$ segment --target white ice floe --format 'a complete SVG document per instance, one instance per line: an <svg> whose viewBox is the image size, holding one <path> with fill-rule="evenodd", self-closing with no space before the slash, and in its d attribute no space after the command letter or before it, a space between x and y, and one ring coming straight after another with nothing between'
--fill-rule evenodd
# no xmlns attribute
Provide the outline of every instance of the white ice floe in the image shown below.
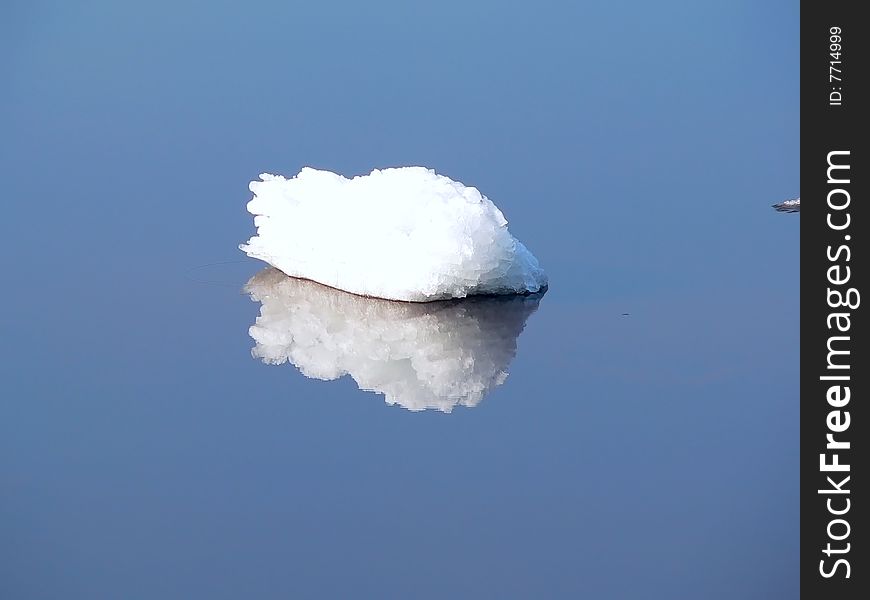
<svg viewBox="0 0 870 600"><path fill-rule="evenodd" d="M784 212L800 212L800 198L799 198L784 201L780 203L772 205L777 211Z"/></svg>
<svg viewBox="0 0 870 600"><path fill-rule="evenodd" d="M249 332L256 343L251 354L269 364L292 363L307 377L331 381L349 373L361 389L383 394L388 405L396 404L413 411L432 409L449 412L457 405L476 406L491 388L505 382L508 366L516 354L518 337L527 319L537 308L541 295L486 296L428 303L396 302L353 295L306 280L288 277L276 269L267 268L253 277L244 288L253 300L261 303L260 313Z"/></svg>
<svg viewBox="0 0 870 600"><path fill-rule="evenodd" d="M240 248L250 256L265 261L290 276L308 279L356 294L387 299L422 302L475 295L535 293L546 287L548 278L531 252L509 232L503 213L474 187L469 187L420 166L375 170L370 174L349 179L328 171L304 168L293 178L264 174L249 186L255 197L247 204L258 233Z"/></svg>

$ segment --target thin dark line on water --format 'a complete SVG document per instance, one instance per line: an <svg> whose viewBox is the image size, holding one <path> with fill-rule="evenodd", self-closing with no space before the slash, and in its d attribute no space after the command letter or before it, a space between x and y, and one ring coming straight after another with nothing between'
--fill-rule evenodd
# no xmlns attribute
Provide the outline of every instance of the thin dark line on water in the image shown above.
<svg viewBox="0 0 870 600"><path fill-rule="evenodd" d="M200 284L238 289L241 293L244 282L234 283L227 283L223 281L217 281L198 278L192 275L197 271L211 267L238 264L253 264L251 261L240 259L239 260L221 261L203 264L188 268L185 273L185 279L191 282Z"/></svg>

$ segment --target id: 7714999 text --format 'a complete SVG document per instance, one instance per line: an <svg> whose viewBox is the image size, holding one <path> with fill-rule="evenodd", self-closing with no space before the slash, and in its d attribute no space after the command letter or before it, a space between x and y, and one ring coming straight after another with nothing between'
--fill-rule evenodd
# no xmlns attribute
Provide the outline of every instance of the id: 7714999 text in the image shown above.
<svg viewBox="0 0 870 600"><path fill-rule="evenodd" d="M841 66L843 61L841 60L842 50L842 27L834 26L829 29L830 36L829 41L830 58L829 63L829 83L831 86L831 90L829 94L829 106L841 106L843 98L843 74Z"/></svg>

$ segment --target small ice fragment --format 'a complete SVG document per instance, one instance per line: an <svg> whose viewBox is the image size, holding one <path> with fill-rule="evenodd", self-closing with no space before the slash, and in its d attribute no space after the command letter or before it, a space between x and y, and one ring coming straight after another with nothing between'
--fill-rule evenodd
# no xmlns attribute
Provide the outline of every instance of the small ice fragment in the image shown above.
<svg viewBox="0 0 870 600"><path fill-rule="evenodd" d="M784 201L780 203L772 205L777 211L782 212L800 212L800 198L799 198Z"/></svg>

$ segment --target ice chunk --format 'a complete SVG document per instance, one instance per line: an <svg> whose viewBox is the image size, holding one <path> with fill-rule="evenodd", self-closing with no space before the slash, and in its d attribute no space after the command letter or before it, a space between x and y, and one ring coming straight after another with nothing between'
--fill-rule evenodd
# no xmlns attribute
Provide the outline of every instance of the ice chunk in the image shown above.
<svg viewBox="0 0 870 600"><path fill-rule="evenodd" d="M799 198L784 201L780 203L772 205L777 211L784 212L800 212L800 198Z"/></svg>
<svg viewBox="0 0 870 600"><path fill-rule="evenodd" d="M397 404L410 410L434 409L449 412L457 405L476 406L490 389L503 383L507 375L507 369L517 350L517 339L529 315L537 309L541 295L485 296L420 304L367 298L347 293L305 280L288 277L276 269L267 268L253 277L244 288L253 300L261 303L260 313L249 332L256 343L251 354L269 364L293 363L306 377L332 381L348 373L362 389L384 394L387 404Z"/></svg>
<svg viewBox="0 0 870 600"><path fill-rule="evenodd" d="M254 197L247 206L257 228L257 235L239 247L250 256L263 260L291 276L308 279L360 295L404 301L428 301L485 294L536 293L547 286L547 278L534 255L507 230L507 222L500 210L474 187L469 187L420 166L375 170L370 174L349 179L328 171L305 168L292 178L266 174L249 185Z"/></svg>

